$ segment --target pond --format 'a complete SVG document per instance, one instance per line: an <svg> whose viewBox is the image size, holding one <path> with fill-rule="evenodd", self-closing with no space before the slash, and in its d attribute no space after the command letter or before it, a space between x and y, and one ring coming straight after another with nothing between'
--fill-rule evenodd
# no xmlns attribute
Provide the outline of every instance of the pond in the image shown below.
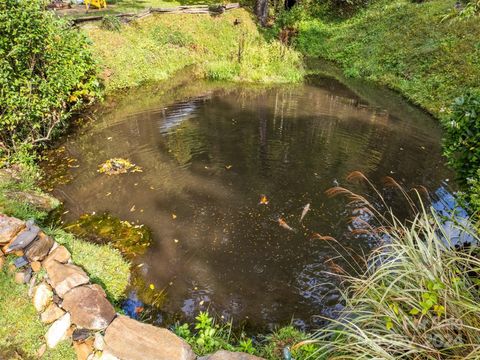
<svg viewBox="0 0 480 360"><path fill-rule="evenodd" d="M68 165L62 177L70 180L55 184L53 194L65 202L63 220L68 223L85 214L109 214L132 224L143 224L151 230L152 240L130 258L138 280L129 293L132 299L148 303L153 301L147 292L162 290L165 297L152 322L166 324L174 319L191 320L202 309L250 328L261 329L293 323L305 330L322 324L321 316L333 316L342 307L337 288L339 284L338 268L350 272L349 259L357 259L379 245L378 239L352 234L351 212L344 199L327 197L324 191L338 184L361 191L368 191L346 182L345 178L351 171L360 170L382 190L382 177L391 176L408 189L421 184L433 192L444 188L452 175L444 166L440 147L441 131L437 121L388 90L363 83L346 85L332 78L310 76L303 85L262 87L184 81L180 86L166 88L162 86L133 90L109 102L90 124L68 138L63 147L69 160L62 160ZM99 166L110 158L125 158L137 165L142 171L110 176L97 172ZM392 191L386 191L385 197L402 217L407 215L405 202ZM339 243L319 238L318 234L335 238ZM301 222L301 214L307 203L310 208Z"/></svg>

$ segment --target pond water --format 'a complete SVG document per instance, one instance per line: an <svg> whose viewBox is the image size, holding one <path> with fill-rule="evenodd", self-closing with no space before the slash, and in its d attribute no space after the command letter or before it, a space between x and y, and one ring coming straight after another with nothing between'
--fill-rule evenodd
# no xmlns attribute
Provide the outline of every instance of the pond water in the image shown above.
<svg viewBox="0 0 480 360"><path fill-rule="evenodd" d="M333 316L340 309L337 268L350 272L346 258L353 259L372 250L379 242L371 237L353 235L347 219L352 215L344 199L326 197L325 191L335 185L351 187L344 179L350 171L359 170L382 189L381 177L391 176L408 188L421 184L433 192L444 187L452 175L444 168L440 145L441 131L436 121L389 91L366 84L346 86L336 80L312 76L302 85L264 88L203 83L184 83L179 87L164 89L161 85L147 89L132 90L96 115L96 120L69 138L64 145L69 158L76 158L64 176L71 181L56 186L52 193L65 202L64 221L68 223L85 214L108 214L136 224L145 224L152 232L152 243L131 259L137 276L149 287L131 289L131 298L149 303L148 290L164 290L165 300L152 322L164 323L177 319L192 319L201 310L206 310L252 328L263 329L292 322L303 329L321 325L319 316ZM111 158L126 158L142 168L142 172L109 176L98 172L99 165ZM390 190L384 196L404 217L406 205ZM315 233L335 237L341 245L315 237ZM311 209L300 222L301 211L308 202ZM278 219L284 220L293 231L280 226ZM262 193L266 196L269 204L259 204Z"/></svg>

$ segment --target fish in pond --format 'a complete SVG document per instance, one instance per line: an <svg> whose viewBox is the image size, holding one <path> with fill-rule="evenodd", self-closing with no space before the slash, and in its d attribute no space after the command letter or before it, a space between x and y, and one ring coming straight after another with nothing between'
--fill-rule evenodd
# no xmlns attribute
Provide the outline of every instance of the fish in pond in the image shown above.
<svg viewBox="0 0 480 360"><path fill-rule="evenodd" d="M290 231L296 231L286 223L286 221L281 218L278 219L278 224L283 228Z"/></svg>
<svg viewBox="0 0 480 360"><path fill-rule="evenodd" d="M310 203L307 203L303 208L300 219L300 222L304 221L303 220L303 219L309 211L310 209Z"/></svg>
<svg viewBox="0 0 480 360"><path fill-rule="evenodd" d="M325 262L330 272L334 273L335 274L344 274L346 273L344 269L339 265L333 261L334 260L330 258L325 261Z"/></svg>
<svg viewBox="0 0 480 360"><path fill-rule="evenodd" d="M259 205L267 205L269 202L268 198L267 197L267 196L262 194L260 197Z"/></svg>

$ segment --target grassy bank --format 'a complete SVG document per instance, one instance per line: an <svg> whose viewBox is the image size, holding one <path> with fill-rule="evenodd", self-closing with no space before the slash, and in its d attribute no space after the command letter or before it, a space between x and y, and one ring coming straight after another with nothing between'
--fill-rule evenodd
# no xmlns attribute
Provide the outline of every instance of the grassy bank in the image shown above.
<svg viewBox="0 0 480 360"><path fill-rule="evenodd" d="M460 21L441 21L444 16L451 11L454 2L447 0L436 0L417 3L407 0L381 1L373 3L349 19L340 20L323 17L300 21L297 48L305 54L333 60L341 66L347 76L367 78L388 86L400 92L409 99L438 117L446 116L455 98L464 94L467 90L480 89L480 23L476 17Z"/></svg>
<svg viewBox="0 0 480 360"><path fill-rule="evenodd" d="M101 75L108 91L126 88L167 79L183 69L194 66L198 76L214 80L224 80L240 82L272 83L293 82L301 81L303 74L300 54L282 45L277 41L267 42L258 31L257 26L251 14L243 9L237 9L218 16L183 14L170 14L153 16L122 26L119 31L114 31L103 29L97 25L88 25L85 30L93 43L93 50L99 60L102 70Z"/></svg>
<svg viewBox="0 0 480 360"><path fill-rule="evenodd" d="M42 325L37 312L27 294L29 286L16 284L13 280L13 276L0 269L0 359L34 359L38 358L38 351L44 342L43 337L49 326ZM65 360L76 359L76 355L70 343L65 341L59 344L57 348L46 352L42 359L55 360Z"/></svg>

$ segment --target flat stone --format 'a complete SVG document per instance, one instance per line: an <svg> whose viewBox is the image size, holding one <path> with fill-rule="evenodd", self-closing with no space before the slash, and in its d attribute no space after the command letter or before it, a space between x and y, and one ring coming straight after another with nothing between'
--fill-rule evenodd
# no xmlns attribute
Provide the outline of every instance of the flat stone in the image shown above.
<svg viewBox="0 0 480 360"><path fill-rule="evenodd" d="M99 332L97 332L96 334L95 332L94 344L93 344L95 349L99 351L103 351L104 349L104 339L103 335Z"/></svg>
<svg viewBox="0 0 480 360"><path fill-rule="evenodd" d="M39 312L43 312L52 300L53 294L50 287L46 284L42 283L35 287L33 295L33 302L35 309Z"/></svg>
<svg viewBox="0 0 480 360"><path fill-rule="evenodd" d="M194 360L196 357L191 348L185 341L174 334L169 330L142 323L124 316L119 316L110 324L105 333L105 352L111 354L120 359L139 360Z"/></svg>
<svg viewBox="0 0 480 360"><path fill-rule="evenodd" d="M42 267L40 262L38 261L32 261L30 265L32 269L34 272L38 272L40 271Z"/></svg>
<svg viewBox="0 0 480 360"><path fill-rule="evenodd" d="M77 360L87 360L89 355L94 351L93 347L89 344L84 342L80 343L78 342L74 342L73 345L77 356Z"/></svg>
<svg viewBox="0 0 480 360"><path fill-rule="evenodd" d="M36 240L31 243L25 251L25 255L30 262L37 261L42 261L48 254L54 243L53 239L47 235L43 232L40 232Z"/></svg>
<svg viewBox="0 0 480 360"><path fill-rule="evenodd" d="M50 253L45 259L42 264L46 269L50 263L56 261L60 263L66 263L70 260L71 256L70 252L63 246L58 246L54 248L53 248Z"/></svg>
<svg viewBox="0 0 480 360"><path fill-rule="evenodd" d="M116 314L115 309L106 298L104 290L99 285L87 285L74 288L65 294L62 306L65 310L71 313L73 323L82 328L94 330L104 330L112 321Z"/></svg>
<svg viewBox="0 0 480 360"><path fill-rule="evenodd" d="M67 313L53 323L48 330L45 336L47 343L48 348L54 348L59 342L66 338L67 331L69 330L71 323L70 315L71 314Z"/></svg>
<svg viewBox="0 0 480 360"><path fill-rule="evenodd" d="M63 298L66 293L70 290L78 286L86 284L89 282L89 278L83 269L77 266L70 264L63 264L55 260L51 261L46 268L50 283L59 297Z"/></svg>
<svg viewBox="0 0 480 360"><path fill-rule="evenodd" d="M15 272L14 281L18 284L22 284L26 282L26 276L27 276L25 271L21 271L16 273Z"/></svg>
<svg viewBox="0 0 480 360"><path fill-rule="evenodd" d="M223 350L219 350L213 354L200 359L199 360L203 359L208 360L263 360L265 359L250 354L239 352L232 352Z"/></svg>
<svg viewBox="0 0 480 360"><path fill-rule="evenodd" d="M25 222L15 218L9 217L4 215L0 215L0 245L5 245L12 241L19 232L25 228Z"/></svg>
<svg viewBox="0 0 480 360"><path fill-rule="evenodd" d="M27 221L26 225L27 227L19 233L13 241L9 243L7 247L3 250L5 254L7 254L18 250L22 250L26 248L36 238L40 231L40 228L31 221Z"/></svg>
<svg viewBox="0 0 480 360"><path fill-rule="evenodd" d="M65 310L64 312L60 307L53 303L52 302L45 310L41 315L41 321L46 324L48 324L52 323L58 319L65 314Z"/></svg>

